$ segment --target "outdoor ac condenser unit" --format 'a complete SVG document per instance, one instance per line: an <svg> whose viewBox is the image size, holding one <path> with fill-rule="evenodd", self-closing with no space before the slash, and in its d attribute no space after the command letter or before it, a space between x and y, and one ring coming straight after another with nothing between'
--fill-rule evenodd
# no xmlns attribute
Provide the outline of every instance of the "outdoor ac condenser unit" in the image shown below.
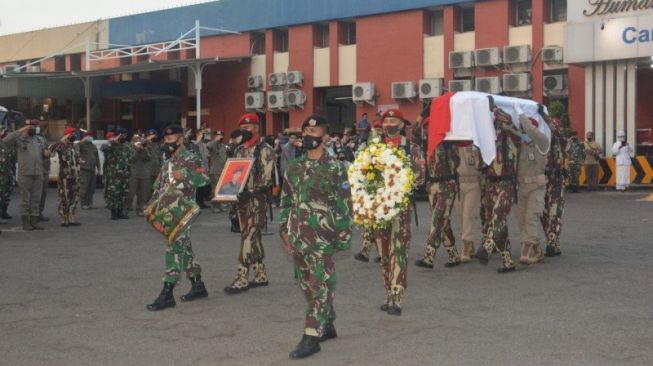
<svg viewBox="0 0 653 366"><path fill-rule="evenodd" d="M270 86L283 86L287 84L287 79L285 71L284 73L271 73L268 78L268 82Z"/></svg>
<svg viewBox="0 0 653 366"><path fill-rule="evenodd" d="M425 79L419 81L419 99L430 99L442 95L443 79L439 78L437 79Z"/></svg>
<svg viewBox="0 0 653 366"><path fill-rule="evenodd" d="M304 76L302 71L290 71L286 73L286 78L288 85L298 85L302 84Z"/></svg>
<svg viewBox="0 0 653 366"><path fill-rule="evenodd" d="M559 47L546 47L542 49L542 58L545 63L562 63L563 61L563 48Z"/></svg>
<svg viewBox="0 0 653 366"><path fill-rule="evenodd" d="M472 81L470 80L452 80L450 81L449 82L449 91L452 92L469 91L473 90L472 85Z"/></svg>
<svg viewBox="0 0 653 366"><path fill-rule="evenodd" d="M276 91L269 91L267 94L267 103L268 109L282 109L287 107L285 91L281 90Z"/></svg>
<svg viewBox="0 0 653 366"><path fill-rule="evenodd" d="M499 48L487 48L475 50L475 65L479 67L489 67L496 66L501 64L501 53Z"/></svg>
<svg viewBox="0 0 653 366"><path fill-rule="evenodd" d="M543 80L544 90L547 92L562 92L567 90L567 79L566 75L545 75Z"/></svg>
<svg viewBox="0 0 653 366"><path fill-rule="evenodd" d="M260 75L252 75L248 77L248 88L253 89L259 89L263 88L263 77Z"/></svg>
<svg viewBox="0 0 653 366"><path fill-rule="evenodd" d="M301 90L289 90L286 94L286 101L288 106L291 106L303 108L304 105L306 101L306 94Z"/></svg>
<svg viewBox="0 0 653 366"><path fill-rule="evenodd" d="M510 46L504 47L504 53L503 62L506 64L511 64L526 63L531 61L531 49L529 45L519 45L517 46Z"/></svg>
<svg viewBox="0 0 653 366"><path fill-rule="evenodd" d="M529 73L516 73L512 74L503 74L503 90L506 92L525 92L531 90L531 81Z"/></svg>
<svg viewBox="0 0 653 366"><path fill-rule="evenodd" d="M370 102L374 100L375 90L374 84L370 82L363 82L359 83L352 84L352 102Z"/></svg>
<svg viewBox="0 0 653 366"><path fill-rule="evenodd" d="M265 97L264 92L260 91L252 92L245 93L245 110L255 110L262 109L265 104Z"/></svg>
<svg viewBox="0 0 653 366"><path fill-rule="evenodd" d="M453 69L458 69L471 68L474 66L473 51L464 51L460 52L449 52L449 67Z"/></svg>
<svg viewBox="0 0 653 366"><path fill-rule="evenodd" d="M392 98L397 99L412 99L416 97L415 83L411 81L404 82L392 82Z"/></svg>
<svg viewBox="0 0 653 366"><path fill-rule="evenodd" d="M499 77L478 77L475 81L475 90L481 92L492 94L499 94L501 91L501 85Z"/></svg>

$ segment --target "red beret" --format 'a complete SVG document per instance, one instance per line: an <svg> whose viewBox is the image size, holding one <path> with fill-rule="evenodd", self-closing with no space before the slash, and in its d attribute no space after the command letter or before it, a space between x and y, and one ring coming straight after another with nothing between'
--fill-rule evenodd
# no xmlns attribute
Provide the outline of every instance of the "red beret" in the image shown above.
<svg viewBox="0 0 653 366"><path fill-rule="evenodd" d="M255 124L258 125L259 123L259 116L253 113L247 113L243 115L242 115L240 119L239 120L239 125Z"/></svg>
<svg viewBox="0 0 653 366"><path fill-rule="evenodd" d="M65 128L63 132L63 135L67 135L72 134L76 132L76 129L74 128Z"/></svg>
<svg viewBox="0 0 653 366"><path fill-rule="evenodd" d="M106 133L106 138L108 139L112 138L116 136L114 132L111 131Z"/></svg>
<svg viewBox="0 0 653 366"><path fill-rule="evenodd" d="M372 122L372 127L375 128L380 128L382 127L381 120L382 119L377 119Z"/></svg>
<svg viewBox="0 0 653 366"><path fill-rule="evenodd" d="M539 122L538 124L537 120L534 119L529 117L529 119L534 126L537 127L539 126Z"/></svg>
<svg viewBox="0 0 653 366"><path fill-rule="evenodd" d="M393 117L398 118L402 120L404 120L404 116L402 112L398 109L387 109L382 115L381 120L382 120L389 117Z"/></svg>

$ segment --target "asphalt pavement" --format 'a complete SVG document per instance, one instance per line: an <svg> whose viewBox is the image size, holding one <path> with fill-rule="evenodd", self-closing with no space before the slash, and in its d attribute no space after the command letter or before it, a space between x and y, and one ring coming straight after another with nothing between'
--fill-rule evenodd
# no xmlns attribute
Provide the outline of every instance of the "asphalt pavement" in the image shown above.
<svg viewBox="0 0 653 366"><path fill-rule="evenodd" d="M271 285L234 296L223 293L236 271L240 236L230 233L227 215L203 211L192 231L193 245L210 297L190 303L177 302L176 308L154 313L144 309L160 292L165 242L141 217L112 222L106 209L79 211L80 228L63 228L58 225L56 189L50 189L45 213L51 218L43 232L19 231L18 195L14 194L9 213L14 216L0 236L0 365L427 365L653 365L653 266L651 260L653 237L653 202L637 201L651 192L618 193L610 191L567 195L562 242L563 255L533 266L518 265L516 273L498 275L499 258L495 254L487 268L474 262L449 269L443 267L447 255L441 247L434 270L420 269L411 263L423 254L430 215L426 202L419 202L420 227L414 227L407 290L402 317L392 317L378 310L385 296L378 264L357 262L352 258L361 243L358 231L351 250L336 255L338 285L335 303L338 338L322 344L322 351L305 361L290 361L287 354L301 338L305 301L292 276L292 263L282 250L275 218L263 240ZM510 223L513 258L519 255L518 230L513 216ZM185 293L190 285L186 279L175 290L175 297Z"/></svg>

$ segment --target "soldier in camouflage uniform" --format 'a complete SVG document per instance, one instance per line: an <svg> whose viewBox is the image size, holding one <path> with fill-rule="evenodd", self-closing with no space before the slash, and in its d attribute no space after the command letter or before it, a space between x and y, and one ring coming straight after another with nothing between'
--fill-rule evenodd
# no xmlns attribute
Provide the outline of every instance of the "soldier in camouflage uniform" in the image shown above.
<svg viewBox="0 0 653 366"><path fill-rule="evenodd" d="M486 180L484 196L485 200L486 220L486 229L483 244L478 250L477 255L481 264L487 265L492 252L497 249L501 255L502 265L498 270L499 274L514 271L515 267L512 260L510 250L510 243L508 236L507 218L511 209L515 195L518 157L521 144L521 133L514 125L510 115L504 112L495 105L493 98L489 97L491 110L494 115L494 125L496 133L496 158L485 170L485 176Z"/></svg>
<svg viewBox="0 0 653 366"><path fill-rule="evenodd" d="M58 193L60 201L58 211L60 218L62 227L75 226L80 226L75 217L75 211L78 203L80 186L79 181L80 166L79 165L79 154L73 145L75 137L76 128L66 128L60 141L51 145L50 148L51 153L57 153L59 160Z"/></svg>
<svg viewBox="0 0 653 366"><path fill-rule="evenodd" d="M385 228L375 229L375 237L381 258L380 264L386 292L386 301L381 307L381 311L385 311L390 315L402 315L401 304L407 284L406 276L407 270L407 260L411 237L411 215L412 207L408 206ZM401 132L406 123L402 112L396 109L389 109L382 114L381 121L383 132L382 141L389 145L404 149L412 161L415 183L415 187L421 186L425 179L425 162L422 151L418 145L410 142Z"/></svg>
<svg viewBox="0 0 653 366"><path fill-rule="evenodd" d="M579 178L581 170L582 165L586 158L586 152L583 144L579 142L577 136L573 136L567 146L566 151L568 158L569 182L569 186L573 194L574 193L578 193L579 185Z"/></svg>
<svg viewBox="0 0 653 366"><path fill-rule="evenodd" d="M182 137L183 129L178 125L171 125L166 128L164 134L164 150L166 158L154 185L154 193L148 205L165 196L161 196L173 185L180 190L185 198L194 200L197 188L208 183L209 179L205 172L199 155L187 149ZM160 294L155 301L147 306L147 310L154 311L162 310L176 305L173 294L173 289L179 282L180 273L182 269L191 283L191 289L187 294L180 296L181 300L187 302L209 296L201 277L201 268L194 255L192 248L189 225L177 238L172 244L167 246L165 256L166 267L163 279L164 286Z"/></svg>
<svg viewBox="0 0 653 366"><path fill-rule="evenodd" d="M80 197L82 209L91 209L93 205L93 198L96 186L96 176L100 171L100 162L98 150L93 142L92 132L87 130L78 146L80 157Z"/></svg>
<svg viewBox="0 0 653 366"><path fill-rule="evenodd" d="M545 251L545 255L548 257L556 256L561 254L559 239L562 223L561 219L564 211L564 180L567 173L564 166L567 148L567 141L564 136L560 119L547 116L540 105L540 112L549 126L552 132L550 149L547 159L545 175L547 179L546 191L544 199L544 211L541 217L542 226L547 238L547 243Z"/></svg>
<svg viewBox="0 0 653 366"><path fill-rule="evenodd" d="M129 192L125 204L128 211L132 209L135 196L136 198L136 205L134 210L137 216L142 216L144 206L150 196L149 191L152 189L149 183L151 174L150 172L151 164L150 165L151 158L148 150L142 138L135 134L132 138L132 142L129 146L131 150L130 167Z"/></svg>
<svg viewBox="0 0 653 366"><path fill-rule="evenodd" d="M11 149L9 149L2 140L7 135L7 129L3 124L0 127L0 212L6 215L6 207L8 205L13 188L12 185L12 170L11 165L12 163L10 153ZM0 216L0 224L6 224L7 222L5 218Z"/></svg>
<svg viewBox="0 0 653 366"><path fill-rule="evenodd" d="M125 200L129 191L130 167L129 163L132 153L127 142L127 132L123 129L119 129L116 134L108 135L109 144L101 146L105 157L104 180L105 178L105 199L107 206L111 211L111 220L128 219L124 209Z"/></svg>
<svg viewBox="0 0 653 366"><path fill-rule="evenodd" d="M234 158L254 158L254 164L251 173L243 191L238 196L238 202L236 206L241 230L241 248L237 273L231 285L227 286L224 291L229 294L237 294L252 288L268 285L268 279L265 267L263 263L264 253L261 233L266 224L267 202L267 194L272 184L275 154L271 146L264 142L259 142L259 119L256 114L248 113L240 118L239 123L243 143L235 149ZM254 268L254 280L249 283L248 276L250 265Z"/></svg>
<svg viewBox="0 0 653 366"><path fill-rule="evenodd" d="M162 164L162 157L163 155L160 143L156 140L158 140L158 135L157 130L151 129L146 132L146 142L145 146L147 150L150 157L150 166L148 170L150 174L150 179L148 185L148 192L147 196L146 201L149 201L152 195L153 191L153 185L161 168Z"/></svg>
<svg viewBox="0 0 653 366"><path fill-rule="evenodd" d="M308 304L303 338L290 355L291 358L304 358L320 350L319 342L337 337L334 324L335 316L333 301L336 282L333 256L337 251L349 249L351 237L351 195L346 168L339 161L327 155L323 141L329 124L323 117L311 116L303 124L303 144L308 152L290 163L285 172L281 201L280 224L280 234L288 254L293 256L295 276L299 283Z"/></svg>
<svg viewBox="0 0 653 366"><path fill-rule="evenodd" d="M460 158L457 151L452 142L448 141L442 141L435 150L433 156L429 158L428 164L430 184L429 193L429 199L432 211L432 221L429 235L427 241L426 251L422 259L415 261L416 266L427 268L433 268L437 250L443 242L448 254L448 259L444 266L448 268L459 265L461 261L460 256L455 246L455 239L451 226L451 213L459 188L457 170L460 163Z"/></svg>
<svg viewBox="0 0 653 366"><path fill-rule="evenodd" d="M14 218L7 213L8 209L11 199L11 193L13 190L14 184L14 180L16 176L16 171L17 155L15 149L8 149L8 158L7 156L9 167L9 190L5 200L0 202L0 218L4 220L8 220ZM0 137L0 141L1 139L4 137ZM7 131L4 135L6 136Z"/></svg>

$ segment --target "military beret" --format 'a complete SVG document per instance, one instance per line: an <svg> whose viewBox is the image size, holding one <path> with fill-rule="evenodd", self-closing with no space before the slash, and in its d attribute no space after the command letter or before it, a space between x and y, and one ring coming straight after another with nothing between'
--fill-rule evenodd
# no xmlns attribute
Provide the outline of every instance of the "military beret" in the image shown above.
<svg viewBox="0 0 653 366"><path fill-rule="evenodd" d="M302 130L303 130L307 127L328 127L329 123L325 117L314 115L312 115L307 118L304 121L302 125Z"/></svg>
<svg viewBox="0 0 653 366"><path fill-rule="evenodd" d="M164 136L179 134L183 134L184 132L183 128L179 125L174 124L166 127L164 131Z"/></svg>
<svg viewBox="0 0 653 366"><path fill-rule="evenodd" d="M63 132L64 137L66 135L72 134L76 132L76 129L74 128L65 128Z"/></svg>
<svg viewBox="0 0 653 366"><path fill-rule="evenodd" d="M108 132L107 132L105 136L106 136L107 139L110 139L115 137L117 135L114 132L110 131Z"/></svg>
<svg viewBox="0 0 653 366"><path fill-rule="evenodd" d="M398 109L392 108L385 111L384 112L381 117L380 122L382 123L385 118L392 118L392 117L401 119L406 125L410 125L411 123L407 120L404 118L404 114Z"/></svg>
<svg viewBox="0 0 653 366"><path fill-rule="evenodd" d="M148 135L158 135L158 134L157 130L153 129L148 129L146 133Z"/></svg>
<svg viewBox="0 0 653 366"><path fill-rule="evenodd" d="M239 120L239 125L255 124L258 125L259 123L259 116L253 113L247 113L243 115L242 115Z"/></svg>

